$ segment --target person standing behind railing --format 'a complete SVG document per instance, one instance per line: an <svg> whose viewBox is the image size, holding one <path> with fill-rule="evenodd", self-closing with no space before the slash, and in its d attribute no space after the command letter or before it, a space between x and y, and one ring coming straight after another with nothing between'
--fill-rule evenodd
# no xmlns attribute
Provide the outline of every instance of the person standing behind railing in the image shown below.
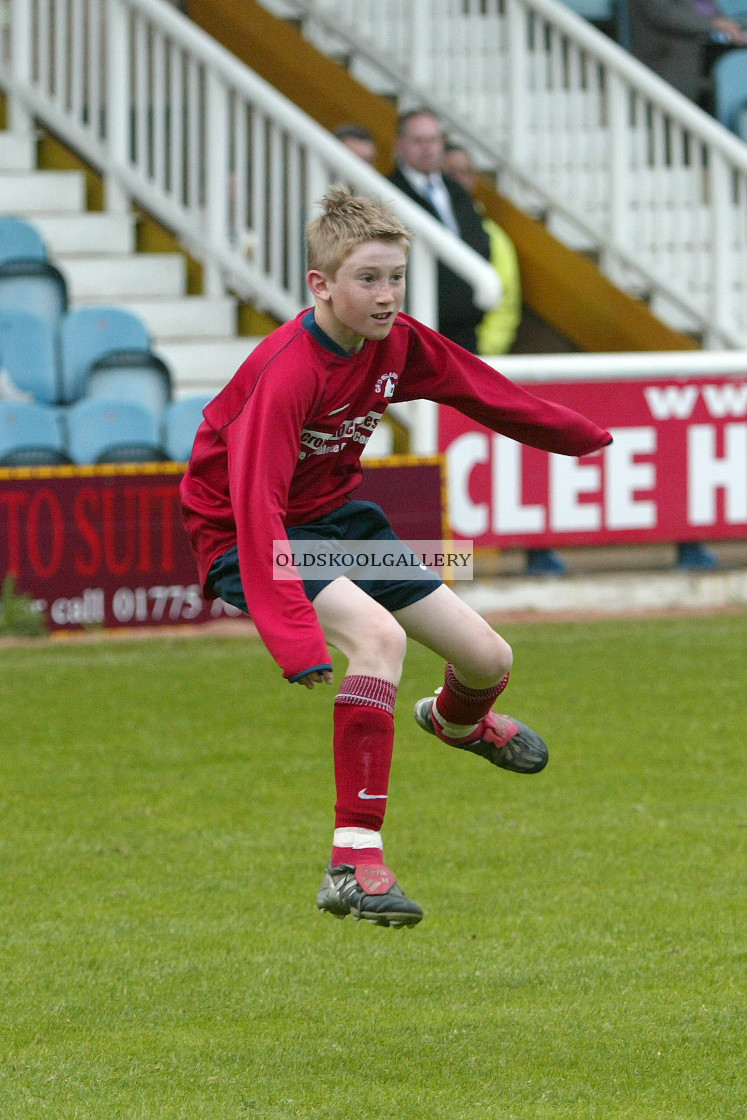
<svg viewBox="0 0 747 1120"><path fill-rule="evenodd" d="M375 137L365 126L354 123L346 123L339 126L334 130L333 135L350 149L356 155L370 165L375 167L378 156L378 149Z"/></svg>
<svg viewBox="0 0 747 1120"><path fill-rule="evenodd" d="M502 298L498 305L486 313L477 327L477 352L482 356L500 355L509 352L514 341L522 316L522 302L521 279L518 259L515 247L509 235L491 218L483 215L483 225L490 239L491 254L490 259L499 277L502 287ZM462 185L474 200L477 175L471 155L465 147L457 143L446 142L443 163L444 172Z"/></svg>
<svg viewBox="0 0 747 1120"><path fill-rule="evenodd" d="M486 260L490 260L490 239L483 226L481 217L467 191L455 180L441 173L444 151L444 133L438 118L428 109L415 109L401 115L397 125L396 150L397 165L389 176L391 182L435 217ZM472 353L477 353L476 329L485 314L475 303L470 285L442 263L438 269L439 332Z"/></svg>
<svg viewBox="0 0 747 1120"><path fill-rule="evenodd" d="M747 33L738 23L724 15L714 0L626 0L628 10L631 52L686 97L697 103L702 99L703 81L708 67L707 52L708 45L747 46Z"/></svg>

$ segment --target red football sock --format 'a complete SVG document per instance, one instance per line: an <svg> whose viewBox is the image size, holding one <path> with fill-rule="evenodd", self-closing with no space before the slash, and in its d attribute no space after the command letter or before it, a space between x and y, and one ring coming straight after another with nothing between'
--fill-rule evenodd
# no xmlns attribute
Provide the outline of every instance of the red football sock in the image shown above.
<svg viewBox="0 0 747 1120"><path fill-rule="evenodd" d="M348 675L342 680L334 708L334 758L337 801L335 808L335 828L362 828L377 832L381 829L385 813L394 740L394 707L397 686L380 678L360 675Z"/></svg>
<svg viewBox="0 0 747 1120"><path fill-rule="evenodd" d="M508 684L509 678L508 672L496 685L483 689L472 689L458 680L450 663L445 668L443 688L436 698L435 706L438 721L448 734L450 730L443 725L451 725L451 728L474 728L487 715L496 699Z"/></svg>

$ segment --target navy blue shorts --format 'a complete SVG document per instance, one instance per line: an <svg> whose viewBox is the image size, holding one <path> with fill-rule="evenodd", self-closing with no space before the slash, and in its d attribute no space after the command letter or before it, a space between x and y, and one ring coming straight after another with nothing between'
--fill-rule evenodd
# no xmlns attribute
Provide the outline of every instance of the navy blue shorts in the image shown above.
<svg viewBox="0 0 747 1120"><path fill-rule="evenodd" d="M376 503L361 501L350 501L324 517L313 522L286 528L289 541L311 538L327 541L360 540L399 540L382 510ZM429 571L420 579L353 579L354 583L377 602L390 611L395 611L418 601L434 591L443 581L434 571ZM208 585L220 599L248 613L248 609L239 572L238 549L234 546L215 561L208 575ZM308 598L312 602L320 591L332 581L305 579L303 583Z"/></svg>

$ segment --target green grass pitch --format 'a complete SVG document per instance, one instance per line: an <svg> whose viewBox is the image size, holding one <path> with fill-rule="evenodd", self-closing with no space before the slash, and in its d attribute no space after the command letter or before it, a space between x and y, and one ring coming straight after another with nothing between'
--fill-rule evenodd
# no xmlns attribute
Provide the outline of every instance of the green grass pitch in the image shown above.
<svg viewBox="0 0 747 1120"><path fill-rule="evenodd" d="M546 733L552 754L547 770L535 777L506 774L467 754L450 751L419 731L410 715L412 703L439 683L440 663L431 653L411 647L397 706L398 733L385 835L389 862L427 915L418 929L394 931L319 915L314 898L329 852L333 795L330 735L333 690L290 687L256 640L210 637L13 646L0 649L0 868L0 1115L3 1120L401 1120L736 1120L747 1115L747 1025L745 703L747 675L747 614L714 617L504 625L517 659L504 708Z"/></svg>

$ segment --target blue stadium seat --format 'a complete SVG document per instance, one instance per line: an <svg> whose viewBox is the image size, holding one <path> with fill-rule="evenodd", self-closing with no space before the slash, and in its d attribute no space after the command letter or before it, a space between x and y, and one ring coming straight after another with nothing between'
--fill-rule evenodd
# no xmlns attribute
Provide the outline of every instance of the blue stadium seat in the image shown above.
<svg viewBox="0 0 747 1120"><path fill-rule="evenodd" d="M203 410L211 398L209 395L192 395L172 402L166 408L164 419L164 448L169 458L177 462L186 462L190 457L195 434L203 418Z"/></svg>
<svg viewBox="0 0 747 1120"><path fill-rule="evenodd" d="M711 68L711 76L713 85L715 113L718 120L727 128L747 141L747 120L743 111L747 105L747 47L729 51L719 57Z"/></svg>
<svg viewBox="0 0 747 1120"><path fill-rule="evenodd" d="M10 467L65 464L72 462L66 452L59 411L46 405L29 402L0 401L0 467Z"/></svg>
<svg viewBox="0 0 747 1120"><path fill-rule="evenodd" d="M57 267L47 260L29 259L25 260L7 260L0 264L0 310L22 310L34 312L56 329L68 306L68 293L65 278Z"/></svg>
<svg viewBox="0 0 747 1120"><path fill-rule="evenodd" d="M33 312L17 310L5 311L0 310L0 363L17 389L32 394L36 401L52 405L60 402L60 384L55 333L47 321Z"/></svg>
<svg viewBox="0 0 747 1120"><path fill-rule="evenodd" d="M21 260L47 260L48 256L46 246L42 237L37 228L30 223L22 219L9 216L0 216L0 264L10 261Z"/></svg>
<svg viewBox="0 0 747 1120"><path fill-rule="evenodd" d="M69 311L62 320L60 329L61 347L61 364L64 400L70 403L79 399L86 393L86 382L91 366L108 354L129 352L150 353L151 345L147 329L138 316L122 308L88 306Z"/></svg>
<svg viewBox="0 0 747 1120"><path fill-rule="evenodd" d="M67 433L67 452L76 464L143 462L154 462L167 460L160 440L159 423L155 415L144 406L135 402L98 398L85 398L67 408L65 418Z"/></svg>
<svg viewBox="0 0 747 1120"><path fill-rule="evenodd" d="M84 390L86 397L103 397L134 401L143 404L161 417L171 398L171 377L169 369L159 357L151 352L129 351L115 351L100 358L90 367L86 380Z"/></svg>

